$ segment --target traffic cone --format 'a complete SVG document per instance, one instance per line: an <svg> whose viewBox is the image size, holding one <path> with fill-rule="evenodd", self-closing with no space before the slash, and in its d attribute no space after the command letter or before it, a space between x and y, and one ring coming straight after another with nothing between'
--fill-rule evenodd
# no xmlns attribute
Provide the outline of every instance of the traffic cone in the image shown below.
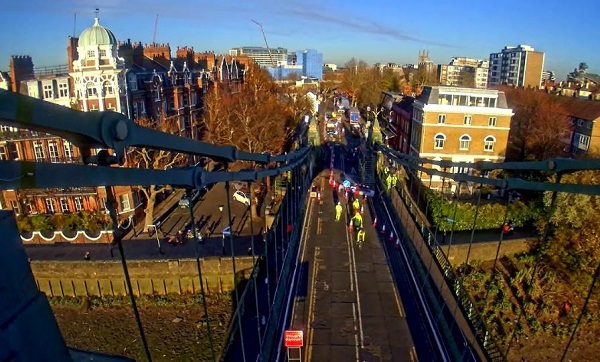
<svg viewBox="0 0 600 362"><path fill-rule="evenodd" d="M375 227L376 229L377 225L377 217L375 217L373 221L373 225L372 223L373 227Z"/></svg>
<svg viewBox="0 0 600 362"><path fill-rule="evenodd" d="M360 211L361 215L364 215L364 206L361 205L361 207Z"/></svg>
<svg viewBox="0 0 600 362"><path fill-rule="evenodd" d="M390 235L388 239L389 241L393 241L394 239L394 232L392 231L391 230Z"/></svg>
<svg viewBox="0 0 600 362"><path fill-rule="evenodd" d="M350 220L348 227L350 231L354 231L353 230L352 220Z"/></svg>
<svg viewBox="0 0 600 362"><path fill-rule="evenodd" d="M380 232L381 234L385 234L386 232L386 227L385 223L384 223Z"/></svg>

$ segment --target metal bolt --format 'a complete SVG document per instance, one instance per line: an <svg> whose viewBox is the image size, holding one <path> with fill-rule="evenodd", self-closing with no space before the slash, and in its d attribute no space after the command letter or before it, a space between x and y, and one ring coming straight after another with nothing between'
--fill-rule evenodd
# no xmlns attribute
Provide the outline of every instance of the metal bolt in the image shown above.
<svg viewBox="0 0 600 362"><path fill-rule="evenodd" d="M126 139L128 135L128 128L126 123L124 120L120 120L115 124L114 131L114 136L117 140L121 141Z"/></svg>

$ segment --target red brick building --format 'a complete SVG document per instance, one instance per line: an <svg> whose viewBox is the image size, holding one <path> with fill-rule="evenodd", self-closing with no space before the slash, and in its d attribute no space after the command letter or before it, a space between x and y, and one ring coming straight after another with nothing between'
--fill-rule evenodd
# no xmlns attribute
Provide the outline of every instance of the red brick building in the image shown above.
<svg viewBox="0 0 600 362"><path fill-rule="evenodd" d="M78 38L69 37L67 47L68 64L60 74L46 74L39 78L30 56L11 56L9 75L11 90L65 106L73 104L82 111L101 111L110 110L124 114L132 119L143 118L158 119L164 115L177 117L179 121L180 135L198 138L198 122L201 116L204 95L215 82L223 83L233 90L240 90L245 66L251 61L246 57L236 57L217 55L211 52L197 53L191 48L185 47L177 48L176 57L172 59L170 44L146 44L117 41L115 35L95 18L92 26L84 30ZM2 192L0 202L1 208L12 208L19 213L44 214L105 209L106 192L103 187L47 190L11 190ZM0 160L24 160L42 162L82 162L79 150L64 139L51 135L6 127L0 127ZM129 187L116 187L115 191L119 204L119 213L126 217L143 202ZM63 98L60 87L63 83L68 84L68 91ZM46 85L53 85L57 89L45 89Z"/></svg>

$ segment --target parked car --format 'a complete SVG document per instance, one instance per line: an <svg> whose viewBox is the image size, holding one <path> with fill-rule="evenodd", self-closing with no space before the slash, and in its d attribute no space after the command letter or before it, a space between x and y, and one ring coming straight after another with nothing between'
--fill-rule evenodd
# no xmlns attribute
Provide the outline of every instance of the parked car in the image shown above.
<svg viewBox="0 0 600 362"><path fill-rule="evenodd" d="M233 199L236 201L240 202L248 206L250 205L250 200L249 198L244 192L240 191L236 191L233 195Z"/></svg>

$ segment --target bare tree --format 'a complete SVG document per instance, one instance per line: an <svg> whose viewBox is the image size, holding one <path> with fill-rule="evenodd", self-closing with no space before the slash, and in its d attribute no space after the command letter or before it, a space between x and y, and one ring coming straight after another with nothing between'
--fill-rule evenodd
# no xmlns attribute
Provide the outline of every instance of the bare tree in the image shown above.
<svg viewBox="0 0 600 362"><path fill-rule="evenodd" d="M369 68L368 64L364 61L353 58L345 64L346 71L345 72L340 86L350 94L352 98L352 106L356 107L359 102L360 95L360 91L364 84L367 77L367 72Z"/></svg>
<svg viewBox="0 0 600 362"><path fill-rule="evenodd" d="M186 165L188 161L188 155L173 152L146 148L133 148L128 152L127 159L127 164L132 167L159 170L164 170L175 166ZM153 223L154 210L156 201L158 195L168 190L171 187L167 185L151 185L147 186L137 186L136 189L140 191L144 195L146 204L144 211L145 213L144 232L148 232L148 226ZM177 134L179 131L179 123L177 117L171 117L163 115L156 120L147 118L137 120L136 123L142 126L159 130L163 132Z"/></svg>

